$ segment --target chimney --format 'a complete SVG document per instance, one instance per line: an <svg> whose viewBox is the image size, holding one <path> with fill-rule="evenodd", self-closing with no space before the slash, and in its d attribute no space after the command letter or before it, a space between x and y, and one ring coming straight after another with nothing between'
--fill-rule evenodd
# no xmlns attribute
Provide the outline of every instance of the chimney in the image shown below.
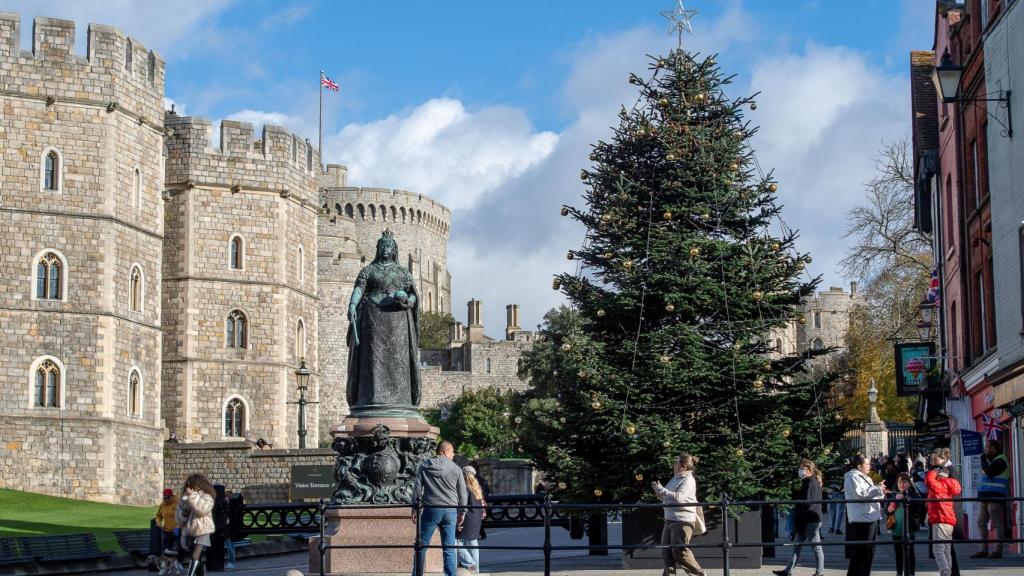
<svg viewBox="0 0 1024 576"><path fill-rule="evenodd" d="M449 325L449 338L452 343L464 341L464 325L460 322L451 322Z"/></svg>
<svg viewBox="0 0 1024 576"><path fill-rule="evenodd" d="M515 332L520 330L519 321L519 306L516 304L508 304L506 308L507 323L506 330L506 339L510 340L513 339Z"/></svg>
<svg viewBox="0 0 1024 576"><path fill-rule="evenodd" d="M467 303L468 313L468 330L467 339L471 342L484 341L484 329L482 317L482 301L473 299Z"/></svg>

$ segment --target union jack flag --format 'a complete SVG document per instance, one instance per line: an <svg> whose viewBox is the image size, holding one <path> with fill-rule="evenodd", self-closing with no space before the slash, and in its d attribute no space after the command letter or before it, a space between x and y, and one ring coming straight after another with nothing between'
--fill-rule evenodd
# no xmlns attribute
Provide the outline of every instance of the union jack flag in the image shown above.
<svg viewBox="0 0 1024 576"><path fill-rule="evenodd" d="M998 440L1002 432L1008 427L998 422L997 418L987 414L983 414L982 417L985 434L986 439Z"/></svg>
<svg viewBox="0 0 1024 576"><path fill-rule="evenodd" d="M931 275L927 297L928 302L938 305L940 300L940 287L937 268L934 268Z"/></svg>
<svg viewBox="0 0 1024 576"><path fill-rule="evenodd" d="M325 87L330 90L335 91L340 91L339 84L329 78L321 71L321 87L323 88Z"/></svg>

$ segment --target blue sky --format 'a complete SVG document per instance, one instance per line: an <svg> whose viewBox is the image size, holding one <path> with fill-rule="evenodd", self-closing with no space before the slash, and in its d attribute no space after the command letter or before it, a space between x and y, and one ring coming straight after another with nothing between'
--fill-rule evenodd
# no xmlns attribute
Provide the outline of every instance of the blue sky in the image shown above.
<svg viewBox="0 0 1024 576"><path fill-rule="evenodd" d="M464 301L482 297L489 333L501 335L504 304L520 302L525 326L532 326L559 298L550 288L550 276L566 268L565 252L582 242L583 231L556 215L561 203L576 203L582 190L578 178L591 142L606 136L619 105L636 99L627 73L645 69L644 53L664 53L676 43L659 12L673 8L673 0L351 1L185 0L131 1L0 0L0 10L19 12L25 22L38 14L74 19L79 24L79 53L84 52L84 27L90 21L114 24L160 52L168 62L166 94L184 114L282 124L316 141L318 70L323 69L343 86L341 94L325 94L325 158L351 166L351 184L403 188L432 195L454 209L449 254L456 318L465 316ZM785 220L804 234L800 247L816 256L809 273L825 275L825 286L846 281L834 265L843 256L845 211L859 200L881 143L909 133L909 50L931 48L935 0L690 0L686 7L699 10L686 46L718 54L723 68L737 75L734 94L762 91L758 112L749 117L762 128L754 142L763 166L776 168ZM31 27L24 25L24 47Z"/></svg>

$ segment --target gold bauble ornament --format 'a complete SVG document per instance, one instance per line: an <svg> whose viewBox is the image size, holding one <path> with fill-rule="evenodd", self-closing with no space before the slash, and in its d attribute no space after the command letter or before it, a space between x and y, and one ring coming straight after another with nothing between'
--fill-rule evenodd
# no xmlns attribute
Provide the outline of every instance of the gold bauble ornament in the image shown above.
<svg viewBox="0 0 1024 576"><path fill-rule="evenodd" d="M773 183L768 186L768 190L773 193L777 192L778 188L779 187L775 184Z"/></svg>
<svg viewBox="0 0 1024 576"><path fill-rule="evenodd" d="M802 261L798 261L796 265L796 269L801 271L805 269L805 265Z"/></svg>
<svg viewBox="0 0 1024 576"><path fill-rule="evenodd" d="M675 311L675 307L673 304L669 303L670 304L666 304L665 308L666 312L667 312L671 313Z"/></svg>
<svg viewBox="0 0 1024 576"><path fill-rule="evenodd" d="M729 167L730 171L734 171L732 172L738 171L739 167L737 163L731 163Z"/></svg>
<svg viewBox="0 0 1024 576"><path fill-rule="evenodd" d="M673 153L668 153L666 156L666 160L671 161L675 161L676 157Z"/></svg>
<svg viewBox="0 0 1024 576"><path fill-rule="evenodd" d="M672 212L666 210L663 214L662 216L663 220L667 221L671 221L673 216Z"/></svg>
<svg viewBox="0 0 1024 576"><path fill-rule="evenodd" d="M564 482L559 482L558 485L557 485L560 490L564 490L567 488L567 484Z"/></svg>
<svg viewBox="0 0 1024 576"><path fill-rule="evenodd" d="M569 214L569 209L566 207L562 207L560 211L560 214L563 216L568 216Z"/></svg>
<svg viewBox="0 0 1024 576"><path fill-rule="evenodd" d="M662 364L667 364L671 362L671 357L667 355L661 355L659 359Z"/></svg>
<svg viewBox="0 0 1024 576"><path fill-rule="evenodd" d="M634 425L630 424L626 426L625 430L628 435L634 435L636 432L636 428Z"/></svg>
<svg viewBox="0 0 1024 576"><path fill-rule="evenodd" d="M800 317L799 315L798 321L801 325L806 324L806 317L802 315Z"/></svg>
<svg viewBox="0 0 1024 576"><path fill-rule="evenodd" d="M737 341L733 345L733 350L738 351L741 349L741 343Z"/></svg>
<svg viewBox="0 0 1024 576"><path fill-rule="evenodd" d="M601 309L600 309L596 311L596 315L599 317L604 317L606 314L605 310Z"/></svg>
<svg viewBox="0 0 1024 576"><path fill-rule="evenodd" d="M613 258L614 256L613 252L607 251L603 253L603 256L604 258L609 260Z"/></svg>
<svg viewBox="0 0 1024 576"><path fill-rule="evenodd" d="M603 214L601 217L601 221L605 223L607 223L611 222L612 218L613 217L609 214Z"/></svg>
<svg viewBox="0 0 1024 576"><path fill-rule="evenodd" d="M566 257L568 260L572 260L574 259L574 255L573 252L569 251L569 253L568 251Z"/></svg>
<svg viewBox="0 0 1024 576"><path fill-rule="evenodd" d="M804 262L808 264L812 263L812 257L809 255L808 255L804 257Z"/></svg>
<svg viewBox="0 0 1024 576"><path fill-rule="evenodd" d="M705 94L703 93L697 93L694 98L698 102L703 102L706 98Z"/></svg>
<svg viewBox="0 0 1024 576"><path fill-rule="evenodd" d="M515 417L514 421L516 424L520 424L523 422L523 418L520 416L516 416L518 417Z"/></svg>
<svg viewBox="0 0 1024 576"><path fill-rule="evenodd" d="M629 76L629 83L633 84L637 84L639 83L639 79L636 75L631 73Z"/></svg>
<svg viewBox="0 0 1024 576"><path fill-rule="evenodd" d="M711 218L710 214L705 212L701 214L701 219L705 221L709 220Z"/></svg>
<svg viewBox="0 0 1024 576"><path fill-rule="evenodd" d="M561 345L561 350L564 352L568 352L572 350L572 346L570 343L566 342Z"/></svg>
<svg viewBox="0 0 1024 576"><path fill-rule="evenodd" d="M587 375L586 371L581 369L581 370L578 371L578 377L582 379L584 379L588 376Z"/></svg>
<svg viewBox="0 0 1024 576"><path fill-rule="evenodd" d="M559 290L561 286L561 281L557 278L552 281L552 288L555 290Z"/></svg>
<svg viewBox="0 0 1024 576"><path fill-rule="evenodd" d="M762 379L758 378L754 380L753 384L754 388L759 390L763 388L764 387L764 383Z"/></svg>
<svg viewBox="0 0 1024 576"><path fill-rule="evenodd" d="M716 60L713 58L708 58L707 63L708 65L713 66L716 64Z"/></svg>
<svg viewBox="0 0 1024 576"><path fill-rule="evenodd" d="M752 297L754 301L759 302L762 300L763 294L760 290L755 290L752 295Z"/></svg>
<svg viewBox="0 0 1024 576"><path fill-rule="evenodd" d="M671 446L671 442L667 440L662 443L663 447L668 448Z"/></svg>
<svg viewBox="0 0 1024 576"><path fill-rule="evenodd" d="M565 424L567 421L565 417L560 417L559 420L560 423Z"/></svg>
<svg viewBox="0 0 1024 576"><path fill-rule="evenodd" d="M827 446L824 449L824 454L827 455L831 454L832 450L831 447Z"/></svg>
<svg viewBox="0 0 1024 576"><path fill-rule="evenodd" d="M781 246L779 242L772 242L771 247L772 251L776 251L780 250Z"/></svg>
<svg viewBox="0 0 1024 576"><path fill-rule="evenodd" d="M741 457L743 457L745 452L744 451L742 448L738 448L735 450L736 456Z"/></svg>
<svg viewBox="0 0 1024 576"><path fill-rule="evenodd" d="M626 260L623 262L623 266L627 272L632 270L634 265L633 261L631 260Z"/></svg>
<svg viewBox="0 0 1024 576"><path fill-rule="evenodd" d="M602 407L600 402L596 400L592 402L591 406L593 410L598 410Z"/></svg>
<svg viewBox="0 0 1024 576"><path fill-rule="evenodd" d="M589 160L592 161L596 161L597 159L597 158L596 154L592 153L589 156Z"/></svg>
<svg viewBox="0 0 1024 576"><path fill-rule="evenodd" d="M658 102L660 106L665 107L669 106L669 100L666 98L661 98Z"/></svg>
<svg viewBox="0 0 1024 576"><path fill-rule="evenodd" d="M665 67L667 64L666 60L662 59L659 59L657 62L657 66L660 67Z"/></svg>
<svg viewBox="0 0 1024 576"><path fill-rule="evenodd" d="M752 102L750 106L751 110L755 110L757 109L757 105L756 102Z"/></svg>
<svg viewBox="0 0 1024 576"><path fill-rule="evenodd" d="M635 474L635 480L638 482L642 482L644 478L644 476L642 473L639 473Z"/></svg>
<svg viewBox="0 0 1024 576"><path fill-rule="evenodd" d="M700 254L700 249L697 247L691 247L690 251L689 252L690 256L695 258L699 256Z"/></svg>
<svg viewBox="0 0 1024 576"><path fill-rule="evenodd" d="M594 496L600 498L603 494L603 490L600 488L595 488L593 492Z"/></svg>
<svg viewBox="0 0 1024 576"><path fill-rule="evenodd" d="M647 136L646 135L646 131L642 128L641 128L637 130L637 135L641 137Z"/></svg>
<svg viewBox="0 0 1024 576"><path fill-rule="evenodd" d="M587 180L589 177L589 175L586 170L582 170L581 173L581 180Z"/></svg>
<svg viewBox="0 0 1024 576"><path fill-rule="evenodd" d="M770 361L766 361L764 365L763 366L764 371L769 372L772 370L772 364Z"/></svg>
<svg viewBox="0 0 1024 576"><path fill-rule="evenodd" d="M791 434L791 430L788 428L784 428L782 432L783 436L786 438L788 438Z"/></svg>

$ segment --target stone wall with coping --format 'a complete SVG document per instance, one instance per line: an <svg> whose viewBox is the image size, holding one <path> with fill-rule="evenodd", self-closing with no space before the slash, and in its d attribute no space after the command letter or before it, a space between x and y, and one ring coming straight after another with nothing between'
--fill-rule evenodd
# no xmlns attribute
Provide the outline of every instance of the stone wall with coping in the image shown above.
<svg viewBox="0 0 1024 576"><path fill-rule="evenodd" d="M329 449L276 449L260 450L247 442L210 442L206 443L196 443L164 444L163 449L165 486L173 488L177 494L190 473L203 473L214 483L224 484L228 490L241 493L247 503L287 502L291 475L291 467L297 465L334 465L336 453Z"/></svg>

